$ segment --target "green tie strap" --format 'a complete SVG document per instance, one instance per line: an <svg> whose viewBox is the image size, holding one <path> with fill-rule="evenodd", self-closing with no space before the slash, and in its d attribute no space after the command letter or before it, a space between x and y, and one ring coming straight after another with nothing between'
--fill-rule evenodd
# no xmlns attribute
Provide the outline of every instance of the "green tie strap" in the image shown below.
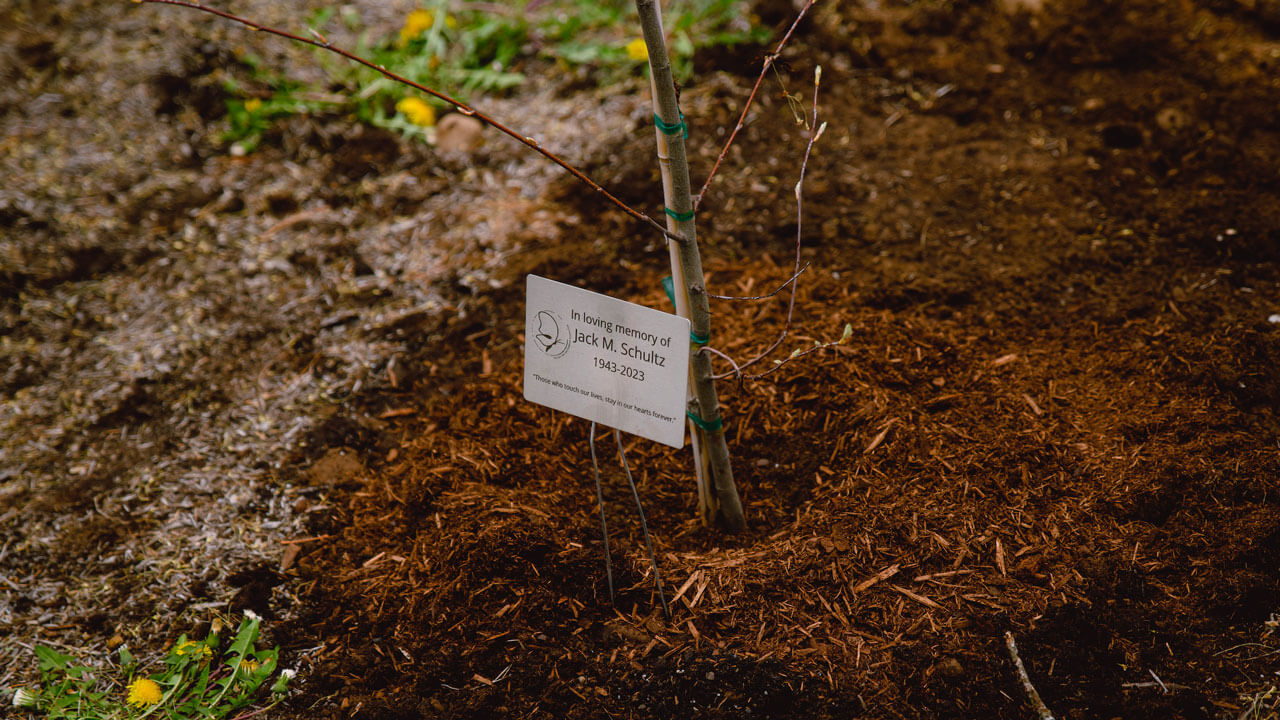
<svg viewBox="0 0 1280 720"><path fill-rule="evenodd" d="M662 287L673 306L676 306L674 282L672 276L666 276L661 279ZM703 346L708 345L710 338L709 334L700 336L692 331L690 333L690 340L694 345Z"/></svg>
<svg viewBox="0 0 1280 720"><path fill-rule="evenodd" d="M686 213L681 213L664 206L664 212L670 217L679 222L684 222L692 220L696 214L692 210Z"/></svg>
<svg viewBox="0 0 1280 720"><path fill-rule="evenodd" d="M686 412L688 418L698 427L707 432L720 432L724 428L723 417L719 417L713 422L708 422L690 412Z"/></svg>
<svg viewBox="0 0 1280 720"><path fill-rule="evenodd" d="M679 133L683 133L683 138L688 139L688 128L682 112L680 112L680 121L675 123L666 123L660 116L655 113L654 118L655 124L661 132L666 135L674 135Z"/></svg>

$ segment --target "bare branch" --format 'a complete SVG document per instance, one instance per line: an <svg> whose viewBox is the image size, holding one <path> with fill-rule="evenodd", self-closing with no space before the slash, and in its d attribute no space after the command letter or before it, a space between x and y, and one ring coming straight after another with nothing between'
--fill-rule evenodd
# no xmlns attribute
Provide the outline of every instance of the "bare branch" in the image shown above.
<svg viewBox="0 0 1280 720"><path fill-rule="evenodd" d="M812 263L806 263L803 267L775 289L768 294L757 296L725 296L708 293L707 297L711 299L735 301L756 301L768 299L773 297L790 285L798 280L799 276L809 268Z"/></svg>
<svg viewBox="0 0 1280 720"><path fill-rule="evenodd" d="M709 352L722 358L729 362L734 367L734 372L740 379L741 375L741 371L737 363L729 355L709 346L705 346L701 349L704 351ZM727 376L729 373L715 376L715 379L720 379Z"/></svg>
<svg viewBox="0 0 1280 720"><path fill-rule="evenodd" d="M746 117L762 83L775 62L789 41L792 35L810 8L815 4L818 0L807 0L806 4L802 7L797 16L775 49L773 53L765 57L761 71L745 103L736 125L719 154L710 172L694 201L695 212L700 205L709 186L737 135L743 128Z"/></svg>
<svg viewBox="0 0 1280 720"><path fill-rule="evenodd" d="M768 376L781 369L784 365L807 356L813 353L833 347L846 344L848 336L846 334L841 340L817 344L814 346L803 351L799 350L795 351L783 360L775 361L775 366L765 371L747 376L741 376L740 371L735 364L735 370L737 370L741 379L759 379Z"/></svg>
<svg viewBox="0 0 1280 720"><path fill-rule="evenodd" d="M819 109L818 96L821 78L821 66L817 66L814 71L812 125L814 129L811 133L802 159L798 181L795 186L795 193L797 204L797 223L793 280L801 273L801 256L803 232L803 185L807 169L807 165L814 146L825 130L825 123L818 125ZM795 283L791 282L791 290L784 327L771 345L753 358L735 368L739 378L759 378L774 372L785 363L808 354L825 346L819 346L802 353L795 353L762 374L742 376L742 370L768 357L785 339L789 333L792 323L797 293Z"/></svg>

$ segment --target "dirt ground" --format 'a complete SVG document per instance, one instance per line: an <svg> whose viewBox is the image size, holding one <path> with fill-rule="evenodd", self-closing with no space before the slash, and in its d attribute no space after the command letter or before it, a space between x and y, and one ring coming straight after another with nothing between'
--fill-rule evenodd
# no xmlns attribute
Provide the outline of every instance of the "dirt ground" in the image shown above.
<svg viewBox="0 0 1280 720"><path fill-rule="evenodd" d="M636 515L611 442L599 442L618 596L609 603L585 423L522 400L523 277L530 272L665 310L663 240L496 133L475 154L440 153L335 116L285 121L255 154L234 158L221 140L221 79L248 76L239 59L247 47L305 78L310 54L178 10L85 0L63 4L9 3L2 16L0 247L0 628L0 685L30 682L35 642L90 656L124 641L142 658L216 613L255 609L299 676L297 692L269 718L700 717L1035 718L1004 641L1012 632L1031 680L1057 718L1280 718L1280 141L1280 15L1262 0L820 1L785 54L779 78L809 111L813 66L823 65L818 114L829 125L807 167L795 321L775 357L853 332L851 342L808 355L763 378L721 381L729 443L750 529L737 535L698 526L689 456L634 438L626 441L674 615L662 616ZM798 216L793 192L806 137L771 78L703 204L698 223L711 293L759 296L791 276ZM661 202L641 81L597 89L578 72L541 81L486 106L557 149L628 202L656 214ZM696 184L702 183L758 72L763 47L703 52L683 93ZM768 346L785 325L787 292L767 301L713 301L713 348L742 361ZM243 2L234 9L285 25L320 3ZM790 1L761 0L754 12L781 31L795 15ZM411 3L379 3L365 18L393 29Z"/></svg>

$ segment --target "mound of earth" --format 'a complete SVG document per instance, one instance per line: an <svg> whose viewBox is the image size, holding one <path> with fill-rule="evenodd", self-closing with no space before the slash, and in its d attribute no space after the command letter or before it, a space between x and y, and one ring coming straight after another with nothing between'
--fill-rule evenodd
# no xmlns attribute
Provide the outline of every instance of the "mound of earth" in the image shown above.
<svg viewBox="0 0 1280 720"><path fill-rule="evenodd" d="M236 72L237 43L270 44L167 11L140 15L86 0L73 11L31 6L8 10L3 166L17 181L0 190L0 348L3 617L22 645L1 655L7 685L31 678L26 646L40 642L90 653L121 639L149 651L213 613L255 609L299 676L298 691L266 716L288 718L913 717L1022 719L1035 715L1004 640L1014 636L1029 679L1057 718L1277 718L1280 645L1280 203L1277 182L1280 39L1267 4L1219 0L872 1L817 4L769 77L703 202L698 222L710 292L735 297L768 295L806 265L795 284L764 300L713 300L713 348L743 365L785 334L777 350L741 372L717 358L730 449L750 528L737 535L698 525L689 454L626 437L671 616L663 614L639 521L611 439L598 439L616 597L609 599L586 423L522 400L523 279L529 272L664 310L665 241L517 145L493 136L476 153L444 153L334 117L294 118L275 129L259 152L233 159L216 137L220 73ZM661 207L650 114L640 78L598 91L555 77L490 104L638 208ZM765 47L703 52L682 94L696 184L707 176L756 76ZM807 164L801 212L794 191L809 130L791 111L813 112L814 66L823 67L815 112L827 128ZM781 34L797 10L790 1L761 0L754 11ZM110 81L112 115L92 106L93 88ZM299 18L303 2L244 8ZM305 69L309 58L282 50L279 63Z"/></svg>

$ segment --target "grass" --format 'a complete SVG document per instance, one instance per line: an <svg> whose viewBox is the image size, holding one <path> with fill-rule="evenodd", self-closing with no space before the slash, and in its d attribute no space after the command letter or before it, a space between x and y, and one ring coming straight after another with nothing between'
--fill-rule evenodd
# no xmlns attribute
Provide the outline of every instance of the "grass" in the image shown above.
<svg viewBox="0 0 1280 720"><path fill-rule="evenodd" d="M528 72L587 68L598 83L607 84L636 72L646 60L632 3L626 0L521 0L505 4L474 5L435 0L408 14L400 30L388 36L370 39L356 10L324 10L307 19L310 30L321 35L337 23L362 36L355 53L421 84L464 98L484 93L501 93L525 84ZM412 91L376 73L317 50L317 60L329 78L324 87L307 86L266 69L256 57L244 57L251 74L247 83L227 82L228 128L223 138L250 152L267 129L284 116L311 113L344 113L359 121L432 142L435 113L449 109L437 100L413 97ZM692 74L692 55L700 48L764 42L770 32L752 22L744 0L688 0L670 3L667 29L676 77L684 80Z"/></svg>

